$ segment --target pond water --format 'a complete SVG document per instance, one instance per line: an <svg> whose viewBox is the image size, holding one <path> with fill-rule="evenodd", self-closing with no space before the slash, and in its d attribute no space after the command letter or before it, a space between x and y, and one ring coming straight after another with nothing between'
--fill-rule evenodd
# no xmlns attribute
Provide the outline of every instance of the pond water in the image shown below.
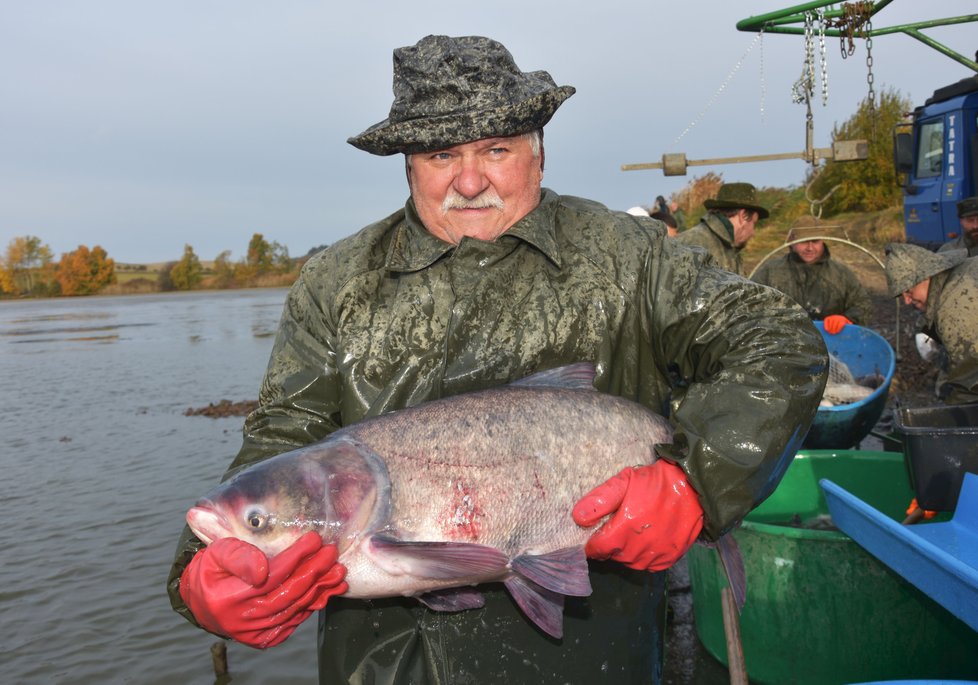
<svg viewBox="0 0 978 685"><path fill-rule="evenodd" d="M4 683L214 683L209 647L218 639L190 625L170 609L164 583L187 508L221 476L240 445L241 418L184 417L184 410L221 400L255 400L285 298L285 289L255 290L0 302L0 414L3 418L0 446L0 493L9 525L0 526L0 621L5 637L0 649ZM307 621L285 644L264 653L230 642L228 658L234 683L316 683L316 621Z"/></svg>

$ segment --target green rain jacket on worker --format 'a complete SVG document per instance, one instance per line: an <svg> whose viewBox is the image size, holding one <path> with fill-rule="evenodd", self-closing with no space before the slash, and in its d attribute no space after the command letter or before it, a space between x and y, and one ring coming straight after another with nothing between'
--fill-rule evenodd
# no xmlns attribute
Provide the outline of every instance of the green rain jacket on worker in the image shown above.
<svg viewBox="0 0 978 685"><path fill-rule="evenodd" d="M808 265L793 251L761 265L751 278L756 282L776 288L790 297L802 306L813 320L821 320L830 315L843 315L857 325L867 325L872 309L872 304L868 293L853 271L844 264L831 259L828 244L820 258Z"/></svg>
<svg viewBox="0 0 978 685"><path fill-rule="evenodd" d="M744 268L741 254L742 248L734 246L733 237L734 228L727 217L720 213L711 211L704 215L699 223L675 237L684 244L701 247L707 250L719 266L724 269L740 275L744 275Z"/></svg>
<svg viewBox="0 0 978 685"><path fill-rule="evenodd" d="M978 243L970 239L967 233L962 230L961 234L957 238L942 245L938 248L937 252L944 252L962 249L968 250L968 257L973 257L978 256Z"/></svg>
<svg viewBox="0 0 978 685"><path fill-rule="evenodd" d="M687 472L705 511L704 536L715 540L772 492L804 437L823 391L827 359L822 339L803 311L781 294L707 265L706 255L668 240L656 222L610 211L596 203L543 190L540 205L492 243L464 237L456 247L428 234L410 201L400 211L312 257L290 291L260 396L260 407L246 420L244 444L227 475L252 462L319 440L346 424L433 399L500 385L544 369L584 360L596 362L598 390L624 396L671 417L680 426L668 452ZM664 574L632 571L614 562L591 563L592 596L566 599L563 641L546 636L525 619L499 584L485 586L485 608L454 613L436 613L407 598L364 601L333 597L320 616L320 679L322 683L657 682L661 666ZM174 608L194 620L178 595L179 576L201 544L185 530L168 583Z"/></svg>
<svg viewBox="0 0 978 685"><path fill-rule="evenodd" d="M939 273L931 278L924 315L925 326L934 333L943 346L946 354L942 356L942 366L938 378L937 396L951 404L978 402L978 258L971 257L952 269Z"/></svg>

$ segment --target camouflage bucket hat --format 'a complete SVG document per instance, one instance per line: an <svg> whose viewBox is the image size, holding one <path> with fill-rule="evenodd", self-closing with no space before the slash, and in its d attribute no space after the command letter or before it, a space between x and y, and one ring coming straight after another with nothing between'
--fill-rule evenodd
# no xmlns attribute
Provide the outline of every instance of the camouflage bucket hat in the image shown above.
<svg viewBox="0 0 978 685"><path fill-rule="evenodd" d="M829 237L846 239L847 236L843 227L837 224L822 223L819 218L809 215L803 215L792 222L785 238L785 243L795 240L811 240Z"/></svg>
<svg viewBox="0 0 978 685"><path fill-rule="evenodd" d="M758 212L760 220L769 217L769 211L758 203L756 188L750 183L729 183L721 186L715 199L704 200L704 206L708 209L748 209Z"/></svg>
<svg viewBox="0 0 978 685"><path fill-rule="evenodd" d="M546 71L521 72L510 53L500 42L478 36L456 37L429 35L413 46L394 49L393 101L388 118L347 140L355 147L377 155L406 154L436 150L484 138L513 136L544 127L561 104L576 91L572 86L558 86Z"/></svg>
<svg viewBox="0 0 978 685"><path fill-rule="evenodd" d="M978 215L978 196L973 196L960 201L956 204L958 217L962 218L975 215Z"/></svg>
<svg viewBox="0 0 978 685"><path fill-rule="evenodd" d="M954 250L940 253L936 253L921 247L904 243L892 243L886 247L885 267L889 296L898 297L919 283L940 273L955 267L967 258L967 250Z"/></svg>

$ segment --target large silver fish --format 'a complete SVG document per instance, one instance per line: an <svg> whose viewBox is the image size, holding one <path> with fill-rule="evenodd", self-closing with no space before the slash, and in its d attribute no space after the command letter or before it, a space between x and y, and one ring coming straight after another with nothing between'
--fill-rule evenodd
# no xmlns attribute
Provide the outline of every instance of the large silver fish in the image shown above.
<svg viewBox="0 0 978 685"><path fill-rule="evenodd" d="M588 596L591 590L583 547L593 530L577 526L570 515L574 504L586 493L626 467L655 461L654 445L671 441L671 428L665 419L636 403L593 389L594 366L584 363L543 372L503 387L450 397L376 417L342 429L322 441L263 461L242 471L205 496L186 514L189 525L205 544L228 535L248 541L272 557L309 530L318 530L326 542L338 544L341 563L347 567L348 598L414 596L434 610L459 610L483 606L482 596L472 585L501 580L524 613L546 633L561 637L563 596Z"/></svg>

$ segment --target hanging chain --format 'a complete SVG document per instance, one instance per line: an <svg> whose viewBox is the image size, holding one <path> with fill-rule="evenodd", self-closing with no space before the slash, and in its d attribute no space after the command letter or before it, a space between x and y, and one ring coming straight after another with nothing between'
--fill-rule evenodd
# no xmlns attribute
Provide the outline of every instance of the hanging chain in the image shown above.
<svg viewBox="0 0 978 685"><path fill-rule="evenodd" d="M866 54L867 76L868 89L867 98L871 124L872 128L872 139L876 141L877 135L876 122L877 118L875 110L875 104L874 75L872 69L873 65L872 48L872 25L871 20L867 20L864 25L863 29L866 47Z"/></svg>
<svg viewBox="0 0 978 685"><path fill-rule="evenodd" d="M868 98L872 106L875 102L874 77L873 70L872 41L872 23L869 19L864 25L864 32L866 51L867 79L868 87Z"/></svg>
<svg viewBox="0 0 978 685"><path fill-rule="evenodd" d="M801 76L792 86L792 100L795 104L808 103L814 94L814 45L813 14L806 11L804 28L805 42L805 56Z"/></svg>
<svg viewBox="0 0 978 685"><path fill-rule="evenodd" d="M855 53L855 35L858 30L863 28L866 22L870 21L874 8L873 0L856 0L850 3L843 3L840 16L834 20L828 20L828 26L839 29L841 57L845 59Z"/></svg>
<svg viewBox="0 0 978 685"><path fill-rule="evenodd" d="M829 93L828 74L826 54L825 35L825 26L824 8L817 9L818 23L819 45L821 88L822 103L823 107L827 106Z"/></svg>
<svg viewBox="0 0 978 685"><path fill-rule="evenodd" d="M719 96L726 88L733 77L740 68L754 47L759 41L761 33L758 34L737 63L731 70L720 86L697 116L686 127L673 142L673 145L677 144L702 118L711 107Z"/></svg>
<svg viewBox="0 0 978 685"><path fill-rule="evenodd" d="M765 110L766 84L764 72L764 60L763 37L764 27L762 26L759 32L759 64L760 96L760 115L761 125L765 126Z"/></svg>

